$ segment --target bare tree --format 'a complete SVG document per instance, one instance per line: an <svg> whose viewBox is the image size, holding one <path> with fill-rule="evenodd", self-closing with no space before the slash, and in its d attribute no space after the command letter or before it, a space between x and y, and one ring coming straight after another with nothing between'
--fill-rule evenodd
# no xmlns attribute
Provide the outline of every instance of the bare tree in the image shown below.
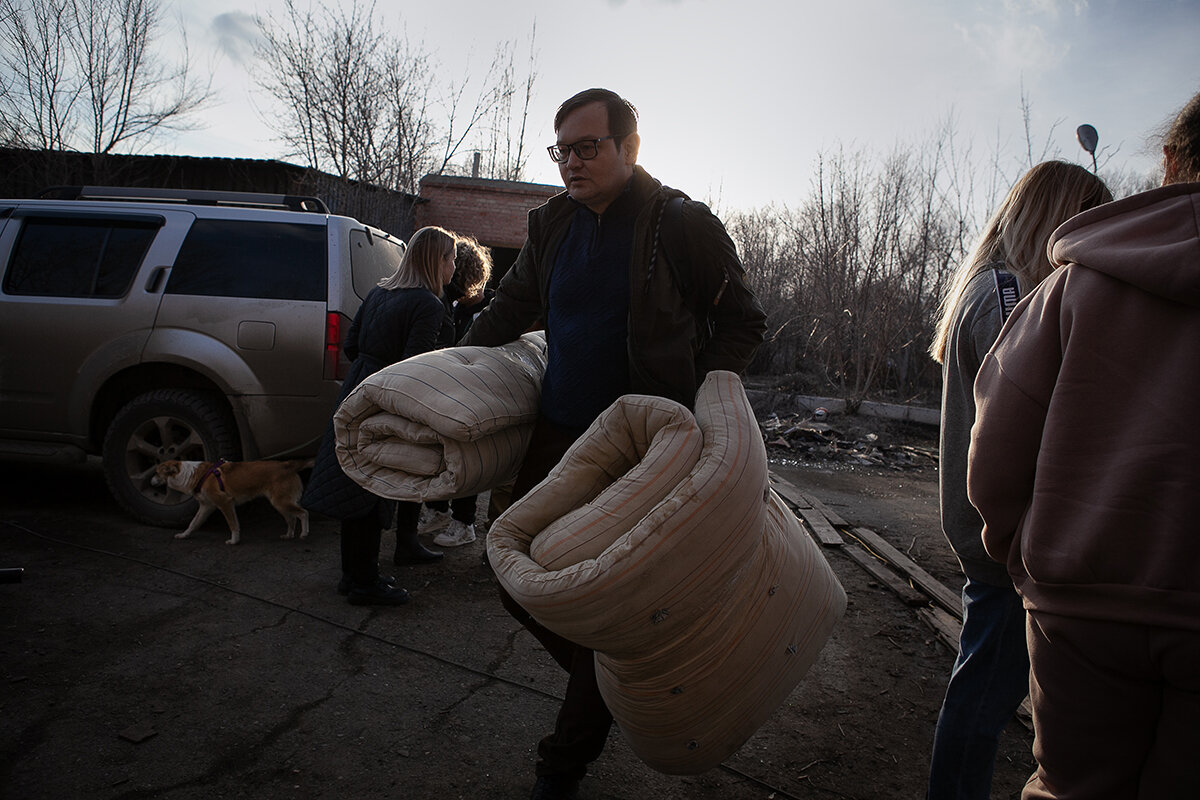
<svg viewBox="0 0 1200 800"><path fill-rule="evenodd" d="M837 152L819 157L812 196L796 210L769 210L731 215L730 229L768 315L770 335L755 365L756 370L792 375L799 390L837 393L853 407L869 396L930 397L936 392L938 373L925 354L940 293L946 279L967 248L973 228L964 154L954 151L953 124L949 122L921 147L899 147L878 163L863 153Z"/></svg>
<svg viewBox="0 0 1200 800"><path fill-rule="evenodd" d="M286 112L268 121L291 155L303 159L306 165L344 178L416 193L421 175L456 170L455 159L481 137L498 110L506 107L514 93L511 44L500 45L482 78L444 82L430 53L377 27L374 3L362 7L356 0L348 11L301 11L293 0L287 0L281 20L271 16L260 20L261 35L259 84ZM528 90L532 91L532 66Z"/></svg>
<svg viewBox="0 0 1200 800"><path fill-rule="evenodd" d="M384 166L379 184L414 194L418 192L420 179L434 159L437 136L429 103L432 89L432 69L429 59L422 54L412 53L405 42L403 48L394 48L385 69L384 88L388 118L387 128L384 135L389 140L391 157Z"/></svg>
<svg viewBox="0 0 1200 800"><path fill-rule="evenodd" d="M524 79L519 78L515 63L515 49L511 42L504 44L497 54L497 60L502 66L499 78L499 94L493 110L482 122L483 144L482 157L483 175L490 178L518 181L523 179L529 155L525 145L527 121L536 77L536 23L530 33L528 60ZM521 103L519 111L514 107L517 102Z"/></svg>
<svg viewBox="0 0 1200 800"><path fill-rule="evenodd" d="M67 3L62 0L48 0L44 3L35 3L28 12L9 0L0 1L0 36L5 46L0 66L3 70L0 89L0 134L6 144L24 147L41 147L45 149L63 149L67 122L79 93L75 86L69 85L65 29L68 17Z"/></svg>
<svg viewBox="0 0 1200 800"><path fill-rule="evenodd" d="M1053 124L1043 146L1035 147L1035 129L1030 98L1022 91L1021 109L1025 138L1020 155L1004 151L999 138L982 163L958 143L953 112L923 141L914 146L900 145L882 159L865 152L832 151L817 158L810 197L793 209L773 207L728 215L728 225L768 318L768 338L750 369L777 384L807 393L835 393L853 407L867 397L937 401L941 371L926 355L939 303L954 269L974 243L980 223L1029 164L1060 155L1053 145ZM1158 177L1110 170L1103 174L1118 196L1149 188Z"/></svg>
<svg viewBox="0 0 1200 800"><path fill-rule="evenodd" d="M1117 169L1113 168L1101 170L1099 177L1103 180L1113 194L1114 198L1118 199L1149 190L1162 185L1163 170L1161 165L1156 165L1153 169L1143 172L1127 169Z"/></svg>
<svg viewBox="0 0 1200 800"><path fill-rule="evenodd" d="M1116 199L1150 189L1160 184L1162 178L1161 167L1157 166L1147 172L1139 172L1113 165L1114 159L1120 154L1122 147L1119 143L1115 145L1102 144L1092 156L1092 166L1112 192ZM1015 183L1021 172L1048 158L1070 158L1059 148L1052 145L1054 132L1065 119L1059 118L1052 123L1036 160L1034 156L1032 124L1032 102L1022 87L1021 108L1025 134L1026 162L1017 174L1002 174L1005 186Z"/></svg>
<svg viewBox="0 0 1200 800"><path fill-rule="evenodd" d="M346 178L369 181L377 180L381 162L380 151L392 143L381 139L385 126L386 105L378 99L384 86L384 69L389 42L386 36L374 28L374 5L364 8L355 2L349 10L323 11L319 18L310 10L301 12L291 0L285 4L285 20L260 25L263 36L259 54L267 69L262 85L282 105L288 116L266 120L289 149L288 155L301 157L308 166Z"/></svg>
<svg viewBox="0 0 1200 800"><path fill-rule="evenodd" d="M1064 120L1061 118L1054 121L1047 132L1045 141L1042 145L1035 160L1034 149L1034 137L1032 121L1032 102L1025 90L1022 82L1020 102L1025 140L1026 158L1022 171L1031 169L1034 165L1058 154L1059 149L1053 146L1053 140L1054 132Z"/></svg>
<svg viewBox="0 0 1200 800"><path fill-rule="evenodd" d="M180 63L169 66L153 49L161 27L161 7L158 0L36 0L28 4L19 0L0 0L0 42L4 45L0 59L0 136L6 144L54 150L77 150L105 153L147 142L161 131L191 127L190 117L209 101L209 87L194 80L189 70L185 40Z"/></svg>

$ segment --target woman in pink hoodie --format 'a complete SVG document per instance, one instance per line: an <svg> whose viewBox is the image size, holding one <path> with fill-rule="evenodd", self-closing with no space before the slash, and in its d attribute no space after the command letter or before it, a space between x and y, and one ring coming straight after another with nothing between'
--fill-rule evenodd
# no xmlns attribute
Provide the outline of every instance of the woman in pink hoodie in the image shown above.
<svg viewBox="0 0 1200 800"><path fill-rule="evenodd" d="M1165 185L1079 214L1059 227L1050 240L1051 262L1060 267L1018 306L982 365L975 386L976 410L968 470L968 494L984 520L983 541L989 556L1005 564L1026 607L1037 768L1022 798L1200 798L1200 614L1200 311L1200 93L1177 116L1164 141Z"/></svg>

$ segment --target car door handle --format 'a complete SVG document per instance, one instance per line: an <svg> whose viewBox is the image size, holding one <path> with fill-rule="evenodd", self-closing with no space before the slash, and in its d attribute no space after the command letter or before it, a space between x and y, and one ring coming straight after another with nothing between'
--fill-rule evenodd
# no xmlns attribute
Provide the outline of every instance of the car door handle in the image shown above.
<svg viewBox="0 0 1200 800"><path fill-rule="evenodd" d="M147 293L157 293L161 290L164 277L171 267L166 266L158 266L153 269L147 278L144 289Z"/></svg>

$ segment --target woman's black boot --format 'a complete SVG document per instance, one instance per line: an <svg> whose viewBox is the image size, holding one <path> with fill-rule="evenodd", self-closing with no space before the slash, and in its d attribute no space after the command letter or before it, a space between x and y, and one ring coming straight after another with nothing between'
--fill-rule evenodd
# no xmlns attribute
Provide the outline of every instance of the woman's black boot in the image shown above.
<svg viewBox="0 0 1200 800"><path fill-rule="evenodd" d="M415 527L409 532L402 531L398 524L396 536L396 547L393 561L394 565L416 565L433 563L442 560L444 556L444 552L429 549L423 546L419 541Z"/></svg>

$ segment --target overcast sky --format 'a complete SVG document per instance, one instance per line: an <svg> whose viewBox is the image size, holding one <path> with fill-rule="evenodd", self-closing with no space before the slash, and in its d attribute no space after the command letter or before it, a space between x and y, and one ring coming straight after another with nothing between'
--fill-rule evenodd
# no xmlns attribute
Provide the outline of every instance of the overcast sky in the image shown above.
<svg viewBox="0 0 1200 800"><path fill-rule="evenodd" d="M497 42L512 40L524 54L536 22L536 95L530 116L529 180L557 184L558 172L541 148L555 141L551 123L556 105L579 89L600 85L618 91L640 108L643 145L639 161L660 180L725 209L798 204L809 194L818 154L843 148L881 156L896 146L929 141L940 123L952 118L959 147L969 147L980 162L997 161L1014 176L1027 155L1021 96L1028 99L1036 158L1048 143L1051 155L1091 165L1074 138L1077 125L1087 122L1099 129L1101 153L1109 167L1148 172L1158 160L1146 138L1200 88L1200 0L790 0L597 0L570 3L535 0L377 0L376 17L390 30L424 44L451 78L486 69ZM282 0L210 0L171 7L183 16L194 66L213 71L219 102L201 117L207 127L162 143L150 151L202 156L277 157L283 152L260 117L271 108L246 74L255 33L253 15L282 9Z"/></svg>

